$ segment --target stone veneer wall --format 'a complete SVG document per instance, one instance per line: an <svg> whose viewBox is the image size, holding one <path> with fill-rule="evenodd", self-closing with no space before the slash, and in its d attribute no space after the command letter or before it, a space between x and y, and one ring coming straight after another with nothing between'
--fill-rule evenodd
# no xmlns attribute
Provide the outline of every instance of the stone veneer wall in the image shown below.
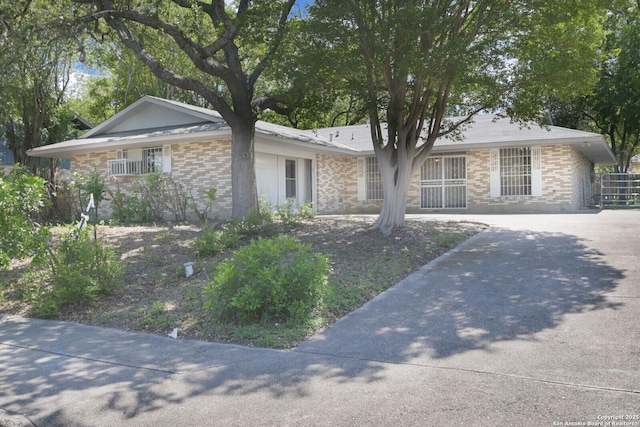
<svg viewBox="0 0 640 427"><path fill-rule="evenodd" d="M218 188L217 196L210 212L210 217L227 218L231 216L232 206L231 171L231 144L230 140L181 144L175 144L171 146L171 177L184 186L186 190L191 192L194 200L200 210L204 209L206 202L206 196L203 192L213 187ZM92 172L95 164L112 192L121 191L126 194L131 194L133 183L139 178L134 176L112 177L107 176L107 160L116 160L116 150L101 152L80 154L72 157L72 172L79 172L86 175ZM105 200L99 207L100 218L109 218L112 213L110 202ZM188 217L195 218L193 207L188 207ZM165 219L173 219L170 212L165 212Z"/></svg>

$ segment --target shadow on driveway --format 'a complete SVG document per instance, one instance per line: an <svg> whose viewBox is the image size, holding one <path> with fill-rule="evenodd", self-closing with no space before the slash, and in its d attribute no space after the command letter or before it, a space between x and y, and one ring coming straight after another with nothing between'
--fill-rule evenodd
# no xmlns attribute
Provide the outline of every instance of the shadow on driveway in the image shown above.
<svg viewBox="0 0 640 427"><path fill-rule="evenodd" d="M494 229L484 232L462 245L455 253L447 255L415 273L361 309L349 315L331 328L298 347L302 351L336 354L374 360L401 362L420 356L444 358L471 350L484 349L499 341L526 339L540 331L556 327L567 314L618 308L621 304L607 301L605 294L615 288L625 274L604 262L602 254L589 248L575 236L556 233L544 233Z"/></svg>
<svg viewBox="0 0 640 427"><path fill-rule="evenodd" d="M166 424L181 421L179 407L190 404L189 424L206 424L215 413L217 422L240 419L249 406L265 410L275 401L284 402L314 397L308 405L316 411L348 411L349 400L343 396L365 396L361 390L372 390L371 399L383 399L385 392L376 392L376 387L383 387L390 367L381 362L404 363L419 358L435 361L474 350L491 350L492 345L506 341L534 339L535 333L558 327L566 315L621 308L623 304L608 301L606 296L624 277L623 272L605 264L603 256L572 235L491 229L471 239L458 249L417 272L293 351L267 350L167 338L64 323L5 317L0 328L0 407L13 413L27 414L42 425L111 425L155 413Z"/></svg>

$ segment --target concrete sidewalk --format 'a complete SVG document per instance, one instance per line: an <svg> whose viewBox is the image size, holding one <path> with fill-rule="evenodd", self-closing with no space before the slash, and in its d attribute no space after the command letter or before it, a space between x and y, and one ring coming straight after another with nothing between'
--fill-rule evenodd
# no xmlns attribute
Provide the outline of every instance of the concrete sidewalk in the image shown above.
<svg viewBox="0 0 640 427"><path fill-rule="evenodd" d="M0 317L0 425L76 426L157 425L551 425L555 423L614 421L611 417L640 426L640 272L639 261L640 211L606 211L598 213L551 215L441 216L442 220L467 220L487 222L493 226L414 274L292 351L278 351L174 339L57 322L11 317Z"/></svg>

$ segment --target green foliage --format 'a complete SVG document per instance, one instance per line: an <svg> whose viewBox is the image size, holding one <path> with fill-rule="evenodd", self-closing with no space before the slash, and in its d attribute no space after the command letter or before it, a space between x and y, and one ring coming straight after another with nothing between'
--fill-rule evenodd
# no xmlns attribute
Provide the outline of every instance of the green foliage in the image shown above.
<svg viewBox="0 0 640 427"><path fill-rule="evenodd" d="M278 231L278 227L274 220L273 212L265 201L262 198L259 202L259 209L253 209L240 220L233 219L230 221L229 228L239 235L247 237L257 237L255 236L270 237L276 235Z"/></svg>
<svg viewBox="0 0 640 427"><path fill-rule="evenodd" d="M86 228L81 230L74 230L63 238L56 255L56 263L57 267L52 277L52 291L50 295L50 302L45 300L49 310L68 304L80 304L95 305L101 295L107 295L124 286L123 279L124 270L121 262L111 247L103 245L100 240L92 241Z"/></svg>
<svg viewBox="0 0 640 427"><path fill-rule="evenodd" d="M80 212L84 212L92 194L93 194L96 218L99 213L98 209L100 204L106 197L106 185L104 179L94 163L94 170L87 176L82 175L84 174L78 172L74 173L75 187L77 189L78 193L79 208Z"/></svg>
<svg viewBox="0 0 640 427"><path fill-rule="evenodd" d="M205 290L209 298L205 306L213 309L221 318L235 319L245 322L256 322L272 320L284 321L289 320L298 322L303 321L320 302L325 291L328 271L328 261L324 256L312 254L310 245L297 243L293 237L280 236L274 239L266 239L260 238L235 252L232 260L220 264L213 280Z"/></svg>
<svg viewBox="0 0 640 427"><path fill-rule="evenodd" d="M213 203L216 199L217 195L217 188L213 187L203 191L206 197L205 209L200 210L192 196L191 199L193 205L193 209L197 217L202 220L206 220L207 219Z"/></svg>
<svg viewBox="0 0 640 427"><path fill-rule="evenodd" d="M186 221L187 209L189 197L182 184L170 176L156 172L152 172L135 178L130 195L120 191L119 184L115 192L107 188L107 190L111 198L112 214L112 220L116 223L123 224L156 222L163 220L165 211L172 212L176 221Z"/></svg>
<svg viewBox="0 0 640 427"><path fill-rule="evenodd" d="M257 236L266 237L276 236L281 229L288 230L292 229L298 225L304 220L312 217L312 209L310 204L304 204L296 208L293 199L284 204L276 206L274 210L262 199L260 211L252 211L241 220L231 220L220 228L210 227L205 228L202 234L195 239L194 248L199 255L218 255L226 249L232 249L238 247L244 239L249 239Z"/></svg>
<svg viewBox="0 0 640 427"><path fill-rule="evenodd" d="M203 230L202 234L195 239L194 244L194 249L198 255L207 256L214 256L219 254L226 249L232 249L238 247L242 240L242 236L237 232L235 227L226 226L219 229L214 228L216 227L207 227Z"/></svg>
<svg viewBox="0 0 640 427"><path fill-rule="evenodd" d="M141 223L148 223L162 220L164 207L164 203L162 199L162 176L157 173L151 173L137 178L133 185L132 194L128 195L118 189L114 192L109 191L111 196L112 218L114 222L122 224Z"/></svg>
<svg viewBox="0 0 640 427"><path fill-rule="evenodd" d="M277 217L281 222L285 229L291 229L297 226L303 221L312 217L313 216L312 205L308 203L296 206L294 199L287 199L287 201L283 204L276 206L276 211Z"/></svg>
<svg viewBox="0 0 640 427"><path fill-rule="evenodd" d="M42 176L51 176L57 162L45 162L26 154L29 149L61 141L70 134L72 127L72 117L66 104L66 91L69 87L71 71L77 62L78 50L74 41L47 25L47 19L60 14L59 5L48 2L35 1L24 3L14 2L10 5L3 1L1 14L4 31L0 42L3 46L0 50L0 79L2 83L2 101L0 105L0 124L5 126L5 136L16 161L24 165L33 173L42 170Z"/></svg>
<svg viewBox="0 0 640 427"><path fill-rule="evenodd" d="M8 177L0 176L0 230L2 230L0 237L0 268L6 268L12 259L22 259L33 256L34 264L43 264L47 257L50 238L49 229L37 223L38 216L47 205L49 201L46 195L44 180L31 174L22 166L16 165Z"/></svg>

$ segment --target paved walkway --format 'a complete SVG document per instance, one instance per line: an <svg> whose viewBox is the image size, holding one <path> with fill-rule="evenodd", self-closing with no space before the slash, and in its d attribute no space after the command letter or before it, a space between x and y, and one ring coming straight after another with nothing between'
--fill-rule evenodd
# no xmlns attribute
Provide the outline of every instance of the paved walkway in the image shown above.
<svg viewBox="0 0 640 427"><path fill-rule="evenodd" d="M174 339L64 323L12 317L0 317L0 426L39 426L310 425L343 426L362 425L562 425L566 422L591 422L624 421L640 425L640 211L608 211L561 215L438 216L444 220L485 221L493 226L452 252L421 269L386 292L292 351L276 351Z"/></svg>

